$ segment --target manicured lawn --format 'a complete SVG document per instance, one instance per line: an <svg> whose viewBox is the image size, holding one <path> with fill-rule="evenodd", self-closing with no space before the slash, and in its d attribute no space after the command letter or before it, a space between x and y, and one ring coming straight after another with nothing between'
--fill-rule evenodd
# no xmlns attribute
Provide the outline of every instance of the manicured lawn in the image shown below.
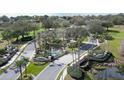
<svg viewBox="0 0 124 93"><path fill-rule="evenodd" d="M124 58L120 56L120 49L121 41L124 40L124 25L120 25L122 26L115 26L112 28L110 28L110 30L109 34L111 34L112 35L114 39L109 41L108 40L108 44L109 45L105 44L101 46L108 50L112 52L116 58L118 58L122 60L124 60ZM107 48L107 46L108 46L108 47Z"/></svg>
<svg viewBox="0 0 124 93"><path fill-rule="evenodd" d="M88 42L88 37L85 37L84 40L84 42Z"/></svg>
<svg viewBox="0 0 124 93"><path fill-rule="evenodd" d="M86 78L86 80L95 80L95 79L93 74L89 72L85 72Z"/></svg>
<svg viewBox="0 0 124 93"><path fill-rule="evenodd" d="M32 75L36 76L47 66L48 66L49 63L38 65L35 64L31 62L28 66L27 69L27 73L30 74L34 74Z"/></svg>
<svg viewBox="0 0 124 93"><path fill-rule="evenodd" d="M116 25L113 27L109 29L112 29L118 31L124 31L124 25Z"/></svg>

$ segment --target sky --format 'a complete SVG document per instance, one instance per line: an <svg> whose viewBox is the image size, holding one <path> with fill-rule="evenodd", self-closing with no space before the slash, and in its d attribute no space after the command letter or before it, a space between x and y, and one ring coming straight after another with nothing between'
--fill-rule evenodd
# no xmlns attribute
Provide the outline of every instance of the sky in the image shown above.
<svg viewBox="0 0 124 93"><path fill-rule="evenodd" d="M16 16L19 15L42 15L46 14L53 15L51 14L72 13L87 13L85 14L92 13L110 13L124 13L124 0L0 0L0 15Z"/></svg>

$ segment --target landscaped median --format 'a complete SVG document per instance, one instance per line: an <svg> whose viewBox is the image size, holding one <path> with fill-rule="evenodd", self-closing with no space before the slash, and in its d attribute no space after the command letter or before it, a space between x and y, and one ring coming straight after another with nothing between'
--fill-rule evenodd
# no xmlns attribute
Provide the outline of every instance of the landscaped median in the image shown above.
<svg viewBox="0 0 124 93"><path fill-rule="evenodd" d="M36 64L32 62L30 62L30 63L27 67L27 74L31 74L35 76L37 76L49 63L48 62L43 64Z"/></svg>
<svg viewBox="0 0 124 93"><path fill-rule="evenodd" d="M42 64L35 64L35 62L30 62L27 66L26 71L24 68L22 76L22 80L32 80L41 72L48 66L49 62ZM16 79L20 80L20 74L19 77Z"/></svg>

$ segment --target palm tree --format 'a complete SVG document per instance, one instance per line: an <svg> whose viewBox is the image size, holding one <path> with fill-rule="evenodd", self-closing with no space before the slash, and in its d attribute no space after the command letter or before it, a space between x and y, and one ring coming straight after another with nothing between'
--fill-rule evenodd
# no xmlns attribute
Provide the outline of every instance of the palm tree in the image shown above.
<svg viewBox="0 0 124 93"><path fill-rule="evenodd" d="M39 49L40 51L42 46L41 43L41 37L40 33L38 33L37 38L37 43L39 47Z"/></svg>
<svg viewBox="0 0 124 93"><path fill-rule="evenodd" d="M71 48L72 54L73 63L74 65L75 57L75 41L72 41L69 46L70 50Z"/></svg>
<svg viewBox="0 0 124 93"><path fill-rule="evenodd" d="M22 79L22 66L24 65L24 61L23 60L20 60L16 61L16 65L18 69L19 67L20 76L21 81Z"/></svg>
<svg viewBox="0 0 124 93"><path fill-rule="evenodd" d="M78 62L80 59L80 47L82 42L87 35L86 29L82 27L80 27L76 28L77 35L76 33L77 36L76 41L77 39L77 43L78 53Z"/></svg>
<svg viewBox="0 0 124 93"><path fill-rule="evenodd" d="M25 74L27 77L27 65L29 61L29 59L25 57L23 57L23 60L25 68Z"/></svg>
<svg viewBox="0 0 124 93"><path fill-rule="evenodd" d="M25 66L25 73L27 76L27 71L26 66L29 61L29 59L24 57L23 58L23 59L16 61L16 65L18 69L19 67L20 77L21 81L23 79L22 74L23 76L22 71L22 67Z"/></svg>
<svg viewBox="0 0 124 93"><path fill-rule="evenodd" d="M77 40L78 46L78 62L80 59L80 47L82 42L82 38L78 38Z"/></svg>

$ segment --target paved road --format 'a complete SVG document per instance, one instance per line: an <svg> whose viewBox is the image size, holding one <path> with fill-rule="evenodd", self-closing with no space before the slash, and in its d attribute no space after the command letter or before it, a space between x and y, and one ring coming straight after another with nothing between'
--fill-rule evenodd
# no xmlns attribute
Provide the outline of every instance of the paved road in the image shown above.
<svg viewBox="0 0 124 93"><path fill-rule="evenodd" d="M18 69L12 69L10 68L14 68L12 67L16 65L14 64L10 66L4 74L3 72L0 76L0 80L14 80L18 78L16 77L18 77L20 73L19 73ZM21 59L22 57L23 56L29 58L31 58L33 55L35 51L34 43L29 44L27 47L26 47L24 51L17 60Z"/></svg>
<svg viewBox="0 0 124 93"><path fill-rule="evenodd" d="M57 60L54 61L54 64L53 63L52 63L48 65L49 66L34 79L38 80L55 80L58 74L62 69L65 65L73 61L72 56L72 54L69 54L65 55ZM82 53L90 49L95 47L96 46L89 44L85 44L87 45L82 46L81 51L82 49ZM76 53L76 59L78 57ZM51 66L52 64L53 64L53 66Z"/></svg>
<svg viewBox="0 0 124 93"><path fill-rule="evenodd" d="M68 54L62 57L57 60L54 61L54 63L49 64L47 68L48 69L46 69L35 78L38 80L54 80L61 69L67 64L72 61L72 55L70 54ZM76 57L77 57L77 56L76 55Z"/></svg>

